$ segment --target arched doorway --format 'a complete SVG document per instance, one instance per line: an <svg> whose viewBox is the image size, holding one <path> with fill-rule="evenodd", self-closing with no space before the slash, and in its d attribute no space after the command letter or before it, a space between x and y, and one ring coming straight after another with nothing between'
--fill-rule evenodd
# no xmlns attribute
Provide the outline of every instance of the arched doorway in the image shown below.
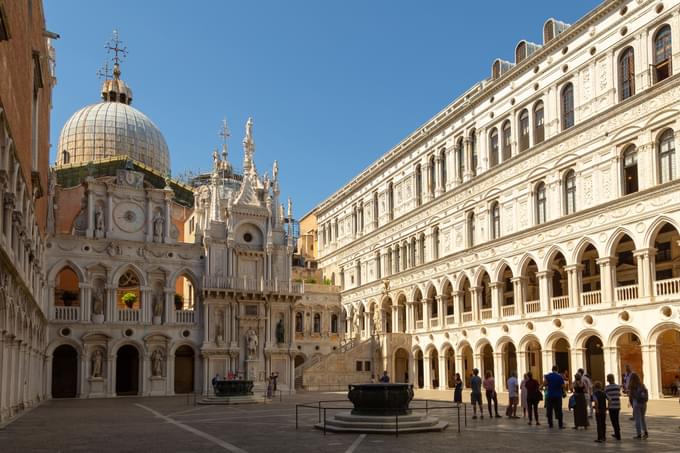
<svg viewBox="0 0 680 453"><path fill-rule="evenodd" d="M661 333L657 340L657 347L660 387L660 395L672 395L674 382L676 380L675 376L679 374L680 364L680 330L672 329L668 329Z"/></svg>
<svg viewBox="0 0 680 453"><path fill-rule="evenodd" d="M571 375L570 367L569 350L569 344L566 339L560 338L555 342L553 347L554 355L554 364L557 366L560 373L566 372L566 375L570 377Z"/></svg>
<svg viewBox="0 0 680 453"><path fill-rule="evenodd" d="M482 375L485 375L487 371L490 371L494 377L496 377L494 368L493 351L491 345L487 344L482 347L481 355L482 363L482 370L480 371Z"/></svg>
<svg viewBox="0 0 680 453"><path fill-rule="evenodd" d="M455 379L454 381L456 371L455 366L455 356L453 348L447 347L443 353L445 360L447 381L445 384L445 388L455 388Z"/></svg>
<svg viewBox="0 0 680 453"><path fill-rule="evenodd" d="M139 352L133 345L124 345L118 350L116 360L116 394L120 396L123 395L137 395L139 386L138 384L139 378Z"/></svg>
<svg viewBox="0 0 680 453"><path fill-rule="evenodd" d="M418 350L415 354L414 358L416 363L417 376L416 387L419 388L423 388L424 384L424 364L423 355L422 351Z"/></svg>
<svg viewBox="0 0 680 453"><path fill-rule="evenodd" d="M408 369L408 363L409 361L408 352L402 348L400 348L395 352L394 361L394 366L393 381L397 383L404 383L409 382Z"/></svg>
<svg viewBox="0 0 680 453"><path fill-rule="evenodd" d="M461 349L462 369L462 378L465 383L465 385L468 389L470 386L470 379L472 375L473 365L473 352L471 346L466 345Z"/></svg>
<svg viewBox="0 0 680 453"><path fill-rule="evenodd" d="M617 340L617 346L619 365L619 376L617 376L618 382L623 382L622 376L625 372L627 365L644 380L643 371L643 362L640 339L635 333L623 333Z"/></svg>
<svg viewBox="0 0 680 453"><path fill-rule="evenodd" d="M517 373L517 361L516 346L511 342L509 342L504 345L502 349L503 363L503 367L505 375L503 377L503 383L497 383L498 388L506 388L506 383L512 373ZM521 382L521 377L519 379Z"/></svg>
<svg viewBox="0 0 680 453"><path fill-rule="evenodd" d="M439 369L439 356L437 350L433 348L429 354L430 378L431 388L436 389L440 388Z"/></svg>
<svg viewBox="0 0 680 453"><path fill-rule="evenodd" d="M185 345L180 347L179 347L175 353L174 388L174 392L178 394L185 393L191 393L194 389L194 351L190 346Z"/></svg>
<svg viewBox="0 0 680 453"><path fill-rule="evenodd" d="M78 355L76 350L70 345L61 345L54 350L52 360L52 398L73 398L77 396L78 376Z"/></svg>
<svg viewBox="0 0 680 453"><path fill-rule="evenodd" d="M594 335L586 339L585 346L586 372L590 375L592 382L599 381L603 383L606 382L605 377L604 354L602 342L598 336Z"/></svg>
<svg viewBox="0 0 680 453"><path fill-rule="evenodd" d="M530 341L526 347L526 370L532 373L532 376L540 382L542 382L542 378L543 372L542 364L541 349L540 344L536 341Z"/></svg>

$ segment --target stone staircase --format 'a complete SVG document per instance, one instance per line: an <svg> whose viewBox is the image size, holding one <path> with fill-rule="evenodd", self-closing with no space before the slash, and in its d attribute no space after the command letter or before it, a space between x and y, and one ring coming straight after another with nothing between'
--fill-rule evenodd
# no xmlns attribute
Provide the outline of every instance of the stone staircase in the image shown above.
<svg viewBox="0 0 680 453"><path fill-rule="evenodd" d="M363 366L367 363L373 363L373 357L376 344L372 339L363 340L353 339L343 343L334 351L324 356L317 356L295 369L296 389L301 383L301 388L311 391L319 391L346 390L348 384L352 383L369 382L371 375L374 371L356 371L356 362L361 361Z"/></svg>

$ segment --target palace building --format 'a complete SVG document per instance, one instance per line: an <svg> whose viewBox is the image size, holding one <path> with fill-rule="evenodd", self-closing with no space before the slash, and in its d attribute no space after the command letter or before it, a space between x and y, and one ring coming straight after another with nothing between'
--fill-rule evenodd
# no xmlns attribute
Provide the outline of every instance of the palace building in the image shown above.
<svg viewBox="0 0 680 453"><path fill-rule="evenodd" d="M318 225L319 266L326 277L342 287L341 302L347 323L346 336L356 348L371 341L376 344L376 374L386 369L397 382L409 381L424 389L449 389L456 371L467 380L473 368L493 372L504 383L511 372L541 375L555 365L571 374L584 367L595 380L603 381L608 372L620 377L626 363L642 376L654 399L668 394L680 366L680 183L676 133L680 125L680 0L607 0L572 25L550 18L543 23L541 44L523 40L516 44L512 61L490 58L490 76L474 85L314 209Z"/></svg>

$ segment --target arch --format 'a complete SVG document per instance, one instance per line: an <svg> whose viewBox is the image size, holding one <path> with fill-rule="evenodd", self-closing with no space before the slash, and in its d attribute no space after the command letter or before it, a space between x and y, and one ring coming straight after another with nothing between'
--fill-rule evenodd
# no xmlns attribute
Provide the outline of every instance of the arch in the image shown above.
<svg viewBox="0 0 680 453"><path fill-rule="evenodd" d="M598 381L605 382L605 368L603 344L601 337L597 334L593 334L585 338L583 345L584 351L585 367L593 382Z"/></svg>
<svg viewBox="0 0 680 453"><path fill-rule="evenodd" d="M672 321L666 321L657 324L651 329L647 337L647 344L655 344L659 341L659 337L664 331L671 330L676 330L680 331L680 323Z"/></svg>
<svg viewBox="0 0 680 453"><path fill-rule="evenodd" d="M624 236L628 236L632 240L634 244L634 248L637 249L636 236L633 232L626 227L618 226L608 239L605 245L605 256L615 256L616 248L619 242Z"/></svg>
<svg viewBox="0 0 680 453"><path fill-rule="evenodd" d="M124 263L117 268L115 272L112 273L112 277L109 283L113 286L117 286L120 278L125 272L130 271L134 272L138 277L140 282L140 286L148 286L147 276L145 271L135 264L133 263Z"/></svg>
<svg viewBox="0 0 680 453"><path fill-rule="evenodd" d="M515 343L513 339L509 336L505 335L503 335L496 341L495 345L494 350L502 350L502 349L507 343L511 343L515 346Z"/></svg>
<svg viewBox="0 0 680 453"><path fill-rule="evenodd" d="M646 247L650 248L654 247L655 241L658 234L661 229L667 224L671 225L676 231L680 233L680 223L666 215L661 215L653 221L651 225L647 229L644 236L643 243Z"/></svg>
<svg viewBox="0 0 680 453"><path fill-rule="evenodd" d="M550 270L549 267L558 256L558 254L562 256L565 260L567 255L560 246L555 245L551 245L546 253L542 264L543 266L541 270Z"/></svg>
<svg viewBox="0 0 680 453"><path fill-rule="evenodd" d="M46 349L46 355L50 356L53 355L54 350L60 346L64 345L68 345L74 348L79 356L83 355L82 345L75 341L70 338L62 337L64 338L58 338L50 342Z"/></svg>
<svg viewBox="0 0 680 453"><path fill-rule="evenodd" d="M424 356L429 358L434 350L435 353L438 353L438 351L434 343L429 343L425 346L424 351Z"/></svg>
<svg viewBox="0 0 680 453"><path fill-rule="evenodd" d="M597 336L601 341L603 337L600 332L595 329L591 328L587 328L582 330L577 334L573 340L573 347L578 348L585 348L585 343L589 338L593 336Z"/></svg>
<svg viewBox="0 0 680 453"><path fill-rule="evenodd" d="M510 263L504 258L501 258L496 264L489 273L489 274L493 281L497 282L502 280L504 274L506 269L507 269L511 272L514 277L515 273Z"/></svg>
<svg viewBox="0 0 680 453"><path fill-rule="evenodd" d="M84 283L87 282L86 274L82 268L76 263L69 259L59 259L50 269L47 276L48 282L54 284L57 274L62 270L67 267L71 268L77 276L79 281Z"/></svg>
<svg viewBox="0 0 680 453"><path fill-rule="evenodd" d="M53 398L73 398L77 396L78 390L79 353L73 346L65 342L58 346L51 352L52 360L52 380L51 393Z"/></svg>
<svg viewBox="0 0 680 453"><path fill-rule="evenodd" d="M578 242L576 246L575 246L568 262L568 264L576 264L581 262L582 256L586 249L590 246L594 247L599 256L603 255L597 245L597 241L594 240L588 236L583 236Z"/></svg>
<svg viewBox="0 0 680 453"><path fill-rule="evenodd" d="M481 338L475 343L474 350L476 354L480 354L482 353L482 349L487 345L492 347L493 350L493 347L489 339L485 338Z"/></svg>
<svg viewBox="0 0 680 453"><path fill-rule="evenodd" d="M409 382L409 359L410 359L408 351L402 347L396 349L393 355L393 381L396 383L405 383Z"/></svg>
<svg viewBox="0 0 680 453"><path fill-rule="evenodd" d="M518 346L517 346L519 350L525 350L527 346L531 343L536 343L540 346L542 344L538 337L534 334L526 334L526 335L522 337L518 343Z"/></svg>
<svg viewBox="0 0 680 453"><path fill-rule="evenodd" d="M575 100L574 86L571 82L567 82L560 90L560 105L561 121L562 131L572 127L575 123L574 112L574 98Z"/></svg>
<svg viewBox="0 0 680 453"><path fill-rule="evenodd" d="M672 38L671 27L667 22L659 26L653 35L652 42L652 54L653 80L653 84L666 79L672 74L672 66L671 62L672 56Z"/></svg>
<svg viewBox="0 0 680 453"><path fill-rule="evenodd" d="M138 395L140 389L139 385L142 366L141 365L141 358L143 355L138 347L133 342L126 342L118 347L115 352L116 360L115 390L117 395Z"/></svg>
<svg viewBox="0 0 680 453"><path fill-rule="evenodd" d="M558 331L550 334L546 338L542 346L543 349L554 350L555 343L560 340L564 340L571 346L568 336L564 332Z"/></svg>
<svg viewBox="0 0 680 453"><path fill-rule="evenodd" d="M196 352L192 344L183 344L175 348L172 354L174 357L174 393L178 394L187 393L192 393L194 390L194 384L195 362Z"/></svg>

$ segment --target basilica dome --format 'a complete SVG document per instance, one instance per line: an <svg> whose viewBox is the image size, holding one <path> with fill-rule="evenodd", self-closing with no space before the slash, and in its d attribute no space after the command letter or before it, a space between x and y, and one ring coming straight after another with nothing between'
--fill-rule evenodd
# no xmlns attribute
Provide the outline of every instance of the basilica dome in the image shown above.
<svg viewBox="0 0 680 453"><path fill-rule="evenodd" d="M170 163L168 147L158 127L144 114L130 105L132 98L132 92L119 77L120 72L117 66L114 70L114 78L105 81L102 87L102 102L87 106L74 113L62 129L59 140L57 160L57 167L69 164L81 164L117 156L127 156L148 166L164 175L169 175Z"/></svg>

